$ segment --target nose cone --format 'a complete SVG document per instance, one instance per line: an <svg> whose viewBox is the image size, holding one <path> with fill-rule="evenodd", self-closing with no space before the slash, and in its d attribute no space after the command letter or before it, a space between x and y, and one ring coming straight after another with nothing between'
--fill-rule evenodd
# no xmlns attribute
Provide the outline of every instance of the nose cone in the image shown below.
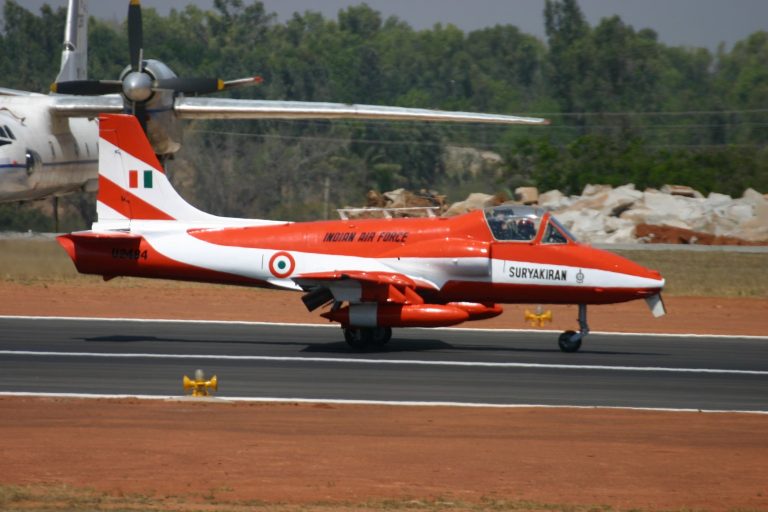
<svg viewBox="0 0 768 512"><path fill-rule="evenodd" d="M647 296L658 293L662 290L665 284L665 280L657 270L649 269L627 258L610 252L592 248L594 259L599 262L598 269L607 272L601 276L606 281L604 286L608 287L613 286L631 290L639 297Z"/></svg>

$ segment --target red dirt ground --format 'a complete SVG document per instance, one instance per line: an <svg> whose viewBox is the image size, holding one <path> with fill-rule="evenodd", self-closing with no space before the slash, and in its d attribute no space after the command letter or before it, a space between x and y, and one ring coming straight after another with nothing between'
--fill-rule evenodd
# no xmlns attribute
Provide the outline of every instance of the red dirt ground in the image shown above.
<svg viewBox="0 0 768 512"><path fill-rule="evenodd" d="M483 506L484 500L527 500L544 503L648 509L768 510L768 415L652 412L647 411L544 409L482 409L274 404L100 400L0 397L0 485L67 485L92 488L115 495L138 493L155 497L153 504L179 495L188 502L262 500L269 503L367 503L373 500L446 500ZM186 286L123 286L67 284L29 285L5 282L0 285L0 315L103 316L314 322L323 320L303 309L297 294L260 290ZM654 320L642 302L590 309L592 330L765 334L768 300L670 297L667 301L669 316ZM496 319L470 324L479 327L523 327L523 307L507 307L507 313ZM546 329L574 328L576 308L554 308L555 322Z"/></svg>
<svg viewBox="0 0 768 512"><path fill-rule="evenodd" d="M0 315L78 316L226 320L313 323L330 323L315 312L306 311L297 292L218 286L169 284L149 281L146 285L131 286L94 281L86 284L53 283L32 285L9 282L0 283ZM760 298L665 297L668 315L654 319L643 301L603 306L589 307L590 328L594 331L689 333L760 335L768 335L768 299ZM531 328L524 320L524 310L535 311L536 305L506 305L504 314L493 319L463 324L459 327L496 328ZM577 307L573 306L547 306L553 313L554 323L545 325L544 329L566 330L576 328Z"/></svg>

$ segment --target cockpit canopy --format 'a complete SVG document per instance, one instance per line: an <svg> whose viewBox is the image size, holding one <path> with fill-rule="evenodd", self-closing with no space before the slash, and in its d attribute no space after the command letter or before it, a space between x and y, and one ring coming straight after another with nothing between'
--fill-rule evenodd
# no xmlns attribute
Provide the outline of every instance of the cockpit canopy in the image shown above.
<svg viewBox="0 0 768 512"><path fill-rule="evenodd" d="M11 130L7 125L0 125L0 146L8 144L12 144L16 139L15 136Z"/></svg>
<svg viewBox="0 0 768 512"><path fill-rule="evenodd" d="M540 208L528 206L508 205L498 206L484 209L487 223L494 238L499 241L533 242L537 240L543 244L565 244L577 241L551 214ZM539 238L539 232L544 231Z"/></svg>

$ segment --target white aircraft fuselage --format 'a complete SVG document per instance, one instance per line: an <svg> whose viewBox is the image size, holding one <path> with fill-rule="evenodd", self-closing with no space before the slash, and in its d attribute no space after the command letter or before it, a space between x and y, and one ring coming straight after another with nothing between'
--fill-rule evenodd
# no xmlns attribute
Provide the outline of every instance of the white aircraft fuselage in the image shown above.
<svg viewBox="0 0 768 512"><path fill-rule="evenodd" d="M58 196L82 190L95 191L97 186L98 142L98 128L96 119L57 116L52 114L51 107L55 97L41 94L30 94L17 96L0 96L0 202L34 200L52 196Z"/></svg>

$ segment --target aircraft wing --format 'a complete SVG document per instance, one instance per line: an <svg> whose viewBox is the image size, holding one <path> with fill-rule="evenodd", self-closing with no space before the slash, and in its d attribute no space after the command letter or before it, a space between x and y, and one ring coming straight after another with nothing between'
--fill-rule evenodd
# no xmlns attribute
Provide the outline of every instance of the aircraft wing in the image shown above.
<svg viewBox="0 0 768 512"><path fill-rule="evenodd" d="M416 292L417 288L439 289L435 284L425 280L415 279L400 273L388 272L372 272L355 270L305 274L291 279L307 292L302 298L307 308L311 311L332 301L369 302L408 304L424 304L423 299Z"/></svg>
<svg viewBox="0 0 768 512"><path fill-rule="evenodd" d="M547 119L494 114L458 112L413 108L355 104L264 100L245 100L220 98L187 97L176 100L175 111L180 118L187 119L201 118L206 119L357 119L478 123L544 125L549 124Z"/></svg>
<svg viewBox="0 0 768 512"><path fill-rule="evenodd" d="M50 109L54 114L66 117L98 117L99 114L106 113L123 113L124 109L123 100L121 96L117 94L109 94L111 95L93 96L53 95L53 100Z"/></svg>
<svg viewBox="0 0 768 512"><path fill-rule="evenodd" d="M413 108L370 105L290 101L229 99L225 98L180 97L175 100L174 110L181 119L352 119L478 123L505 124L546 125L550 122L545 119L507 115L448 111ZM122 113L124 108L122 96L116 95L96 96L71 96L67 95L55 96L50 110L56 114L68 117L94 117L101 113Z"/></svg>
<svg viewBox="0 0 768 512"><path fill-rule="evenodd" d="M36 94L28 91L25 91L13 89L0 87L0 96L27 96L34 95Z"/></svg>

